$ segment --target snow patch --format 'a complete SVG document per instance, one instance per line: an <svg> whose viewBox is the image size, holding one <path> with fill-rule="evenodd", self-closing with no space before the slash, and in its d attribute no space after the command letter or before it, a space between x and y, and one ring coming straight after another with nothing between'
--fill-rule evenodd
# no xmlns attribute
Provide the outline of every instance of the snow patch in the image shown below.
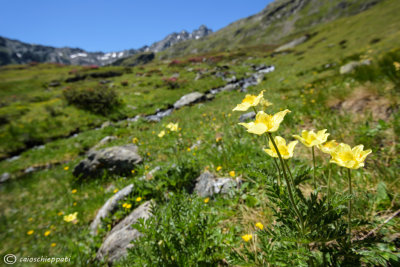
<svg viewBox="0 0 400 267"><path fill-rule="evenodd" d="M87 57L87 54L85 53L79 53L71 55L70 56L71 59L78 57Z"/></svg>

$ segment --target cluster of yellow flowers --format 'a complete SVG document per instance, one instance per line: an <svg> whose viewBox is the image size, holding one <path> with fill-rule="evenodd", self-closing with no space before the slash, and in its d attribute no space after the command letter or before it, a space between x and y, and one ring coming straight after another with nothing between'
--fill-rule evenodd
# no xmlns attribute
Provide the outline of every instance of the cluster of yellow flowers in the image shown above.
<svg viewBox="0 0 400 267"><path fill-rule="evenodd" d="M178 123L171 123L173 122L169 123L166 127L168 129L172 132L177 132L179 130L178 125ZM165 130L162 130L158 135L158 137L162 138L166 133Z"/></svg>
<svg viewBox="0 0 400 267"><path fill-rule="evenodd" d="M74 223L72 224L76 224L78 221L77 217L78 213L79 212L74 212L74 213L67 215L66 215L63 217L64 221Z"/></svg>

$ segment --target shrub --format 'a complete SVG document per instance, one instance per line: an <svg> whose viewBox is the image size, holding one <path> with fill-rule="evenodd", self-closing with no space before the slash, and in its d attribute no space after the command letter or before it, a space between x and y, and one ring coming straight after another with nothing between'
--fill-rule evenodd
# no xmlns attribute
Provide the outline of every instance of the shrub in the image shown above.
<svg viewBox="0 0 400 267"><path fill-rule="evenodd" d="M171 78L164 78L162 79L164 83L168 86L169 89L175 89L180 87L180 83L178 79L179 78L173 77L169 77Z"/></svg>
<svg viewBox="0 0 400 267"><path fill-rule="evenodd" d="M186 194L180 194L172 196L168 203L162 206L153 208L152 214L154 215L145 221L142 218L134 227L144 235L133 242L133 248L129 250L127 258L124 263L128 266L217 266L223 258L225 247L224 240L226 236L218 227L218 218L216 214L210 210L208 204L204 203L204 200L194 196Z"/></svg>
<svg viewBox="0 0 400 267"><path fill-rule="evenodd" d="M90 88L84 88L68 87L63 90L63 95L68 103L68 104L77 106L79 108L91 111L92 112L104 115L111 111L115 108L120 104L117 94L113 89L107 87L101 86L97 86Z"/></svg>

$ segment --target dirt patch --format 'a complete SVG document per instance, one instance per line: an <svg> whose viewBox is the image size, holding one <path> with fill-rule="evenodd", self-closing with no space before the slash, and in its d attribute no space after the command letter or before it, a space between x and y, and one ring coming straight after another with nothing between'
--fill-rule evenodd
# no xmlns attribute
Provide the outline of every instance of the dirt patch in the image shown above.
<svg viewBox="0 0 400 267"><path fill-rule="evenodd" d="M358 116L371 113L373 119L376 120L382 119L383 120L388 120L390 116L395 110L397 108L396 105L387 98L380 96L375 93L368 90L364 88L359 88L354 91L346 100L340 100L338 99L330 101L327 105L334 110L338 110L343 113L353 113Z"/></svg>

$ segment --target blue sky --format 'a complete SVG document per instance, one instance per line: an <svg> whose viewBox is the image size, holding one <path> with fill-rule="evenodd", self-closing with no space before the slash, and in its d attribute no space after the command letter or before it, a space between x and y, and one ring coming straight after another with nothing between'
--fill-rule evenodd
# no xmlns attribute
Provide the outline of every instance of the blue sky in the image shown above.
<svg viewBox="0 0 400 267"><path fill-rule="evenodd" d="M79 47L89 51L102 51L106 52L141 47L162 39L169 33L185 30L191 31L203 24L215 31L222 28L230 23L261 11L272 0L203 0L199 1L181 0L149 0L145 1L129 0L0 0L2 8L0 19L0 36L19 40L26 42L60 47L64 46Z"/></svg>

